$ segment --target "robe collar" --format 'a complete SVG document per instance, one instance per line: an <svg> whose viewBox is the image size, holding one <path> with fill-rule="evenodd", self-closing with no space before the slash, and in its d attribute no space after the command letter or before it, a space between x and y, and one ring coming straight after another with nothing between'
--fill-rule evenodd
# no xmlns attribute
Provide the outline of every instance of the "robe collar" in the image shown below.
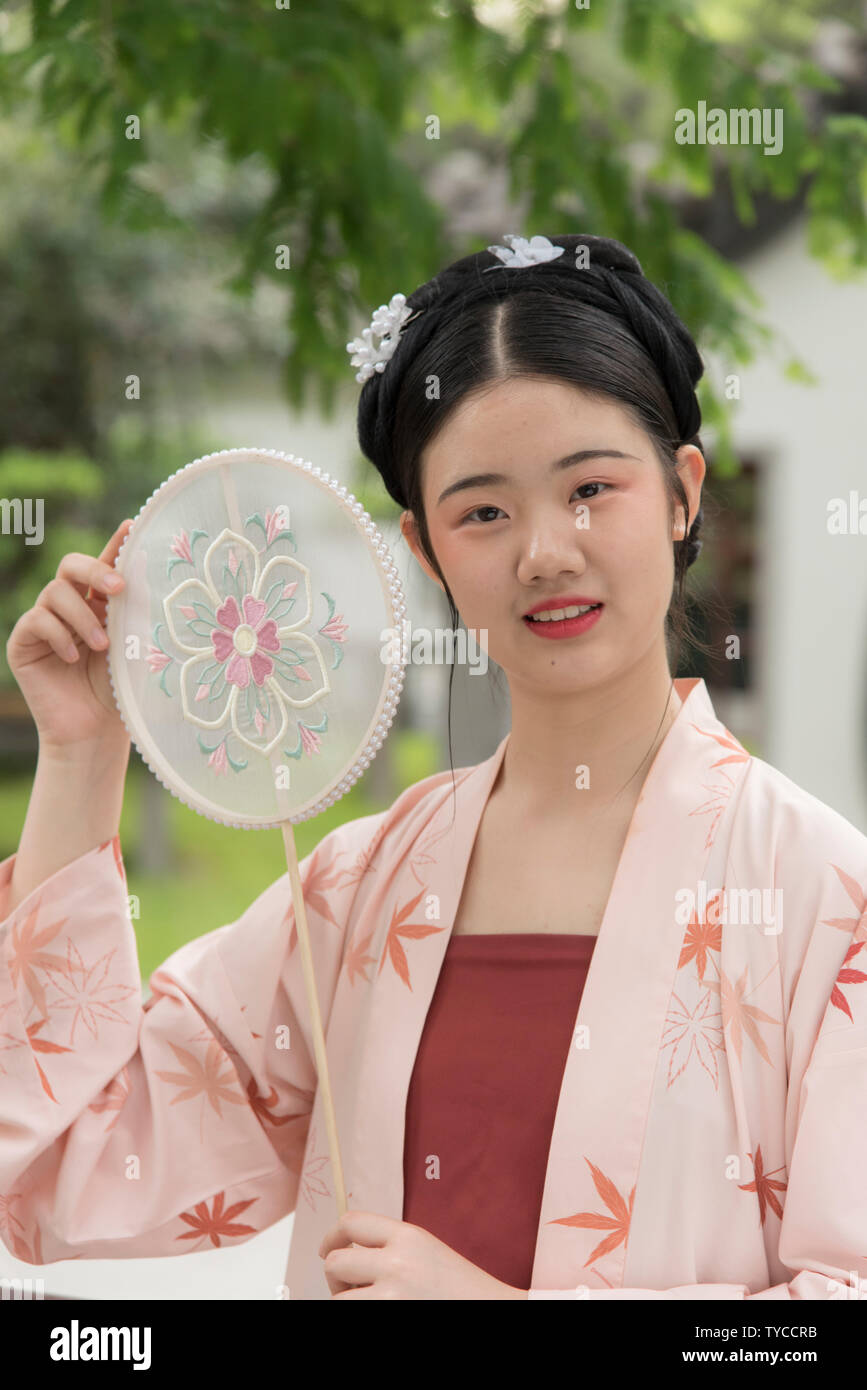
<svg viewBox="0 0 867 1390"><path fill-rule="evenodd" d="M734 792L749 761L749 754L718 720L703 679L682 677L674 682L682 704L650 766L628 828L574 1024L551 1137L532 1280L536 1288L622 1287L630 1217L662 1034L685 929L675 915L676 894L701 880L719 820L737 799L729 794L714 817L711 789L723 780ZM508 733L490 758L465 772L453 795L450 779L439 807L407 848L382 900L376 971L363 1029L353 1098L346 1097L349 1206L402 1218L405 1107L415 1059L453 927L477 831L509 742ZM402 912L404 921L431 929L399 937L406 978L395 966L387 935ZM619 1228L570 1219L596 1213L609 1221L617 1211L622 1217ZM609 1230L608 1250L588 1261Z"/></svg>

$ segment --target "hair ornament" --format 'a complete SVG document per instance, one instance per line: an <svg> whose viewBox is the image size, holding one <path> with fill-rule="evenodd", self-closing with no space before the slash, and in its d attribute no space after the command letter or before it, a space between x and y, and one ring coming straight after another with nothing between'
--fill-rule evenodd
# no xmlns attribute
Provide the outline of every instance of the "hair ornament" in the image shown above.
<svg viewBox="0 0 867 1390"><path fill-rule="evenodd" d="M404 324L412 317L413 311L406 307L406 296L399 292L393 295L387 305L381 305L373 314L370 325L363 330L360 336L347 344L347 351L352 354L351 365L360 368L355 379L362 384L377 372L381 373L394 352ZM373 343L374 335L382 339L376 347Z"/></svg>
<svg viewBox="0 0 867 1390"><path fill-rule="evenodd" d="M406 306L406 295L397 291L386 305L382 305L374 312L369 326L357 337L345 346L351 355L351 366L359 368L355 379L362 384L376 373L382 373L394 353L405 324L423 310L414 311ZM503 264L487 268L493 270L508 268L524 268L551 261L562 255L566 248L554 245L545 235L536 235L529 239L513 234L504 234L502 239L507 245L493 245L486 248ZM379 344L374 345L373 337L381 338Z"/></svg>
<svg viewBox="0 0 867 1390"><path fill-rule="evenodd" d="M488 267L489 271L504 268L523 268L551 261L562 255L566 248L554 245L545 235L537 235L529 239L513 234L503 234L503 240L508 246L492 245L485 248L502 262L503 266Z"/></svg>

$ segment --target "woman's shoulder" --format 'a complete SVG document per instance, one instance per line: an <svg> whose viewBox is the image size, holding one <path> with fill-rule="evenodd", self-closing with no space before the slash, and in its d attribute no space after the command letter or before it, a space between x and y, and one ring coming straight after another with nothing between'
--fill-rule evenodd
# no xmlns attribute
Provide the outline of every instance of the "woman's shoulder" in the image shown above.
<svg viewBox="0 0 867 1390"><path fill-rule="evenodd" d="M374 856L387 850L402 852L422 833L439 810L466 779L478 770L478 765L437 772L413 782L401 791L386 809L345 821L325 835L313 852L320 864L326 858L351 854L361 857L362 862L369 863Z"/></svg>
<svg viewBox="0 0 867 1390"><path fill-rule="evenodd" d="M805 865L805 861L835 854L850 854L867 873L867 835L841 813L763 759L754 755L750 759L737 810L738 825L754 843L758 842L780 855Z"/></svg>
<svg viewBox="0 0 867 1390"><path fill-rule="evenodd" d="M786 971L793 981L808 952L823 960L833 979L867 909L867 837L846 817L767 762L753 756L739 797L729 852L729 865L733 882L738 886L778 891L786 927L777 940Z"/></svg>
<svg viewBox="0 0 867 1390"><path fill-rule="evenodd" d="M794 1034L812 1045L827 1009L831 1027L852 1021L849 1004L839 988L843 966L862 950L867 914L867 837L846 817L763 759L752 756L738 799L728 851L727 876L737 890L767 890L774 894L774 939L779 959L785 1014Z"/></svg>

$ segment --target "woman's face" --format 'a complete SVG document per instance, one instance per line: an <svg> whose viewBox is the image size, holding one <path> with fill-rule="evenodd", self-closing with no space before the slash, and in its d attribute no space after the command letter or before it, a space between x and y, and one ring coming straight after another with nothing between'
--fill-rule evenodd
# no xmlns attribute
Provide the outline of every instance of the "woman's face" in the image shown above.
<svg viewBox="0 0 867 1390"><path fill-rule="evenodd" d="M683 536L681 507L671 519L661 466L649 438L615 401L595 399L570 384L547 378L517 378L465 398L423 454L422 488L430 541L464 623L513 682L569 691L607 682L650 655L658 643L664 652L664 622L671 598L674 574L673 541ZM582 631L556 640L528 627L524 614L545 599L571 599L602 604L598 618ZM705 464L699 449L685 445L678 453L678 470L690 504L687 528L697 512ZM440 583L421 551L411 512L402 513L401 530L426 573ZM565 463L561 461L586 450L596 456Z"/></svg>

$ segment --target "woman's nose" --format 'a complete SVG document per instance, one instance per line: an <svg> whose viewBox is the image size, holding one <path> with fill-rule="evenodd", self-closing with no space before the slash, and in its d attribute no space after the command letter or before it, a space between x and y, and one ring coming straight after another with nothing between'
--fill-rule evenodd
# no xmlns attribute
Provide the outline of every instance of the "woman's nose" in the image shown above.
<svg viewBox="0 0 867 1390"><path fill-rule="evenodd" d="M518 577L525 583L540 577L553 577L562 572L583 573L586 568L584 545L587 532L577 525L575 512L555 516L549 511L528 519L527 524L519 539Z"/></svg>

